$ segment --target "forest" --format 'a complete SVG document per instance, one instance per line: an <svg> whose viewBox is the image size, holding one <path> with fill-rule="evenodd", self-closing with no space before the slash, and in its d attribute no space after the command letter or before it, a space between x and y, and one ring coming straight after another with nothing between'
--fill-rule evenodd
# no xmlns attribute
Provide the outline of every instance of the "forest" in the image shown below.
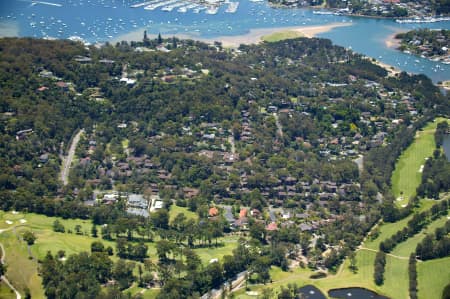
<svg viewBox="0 0 450 299"><path fill-rule="evenodd" d="M287 271L290 260L303 255L309 268L335 271L344 258L357 247L374 224L381 219L393 222L410 214L415 202L404 209L397 208L390 192L390 179L397 157L413 140L415 132L438 115L449 116L449 100L425 76L402 73L395 78L366 58L323 39L298 39L226 49L219 42L212 45L174 38L150 40L144 36L143 41L87 47L78 42L7 38L0 39L0 199L0 208L68 218L93 219L92 235L115 243L117 248L105 249L102 244L93 244L91 252L71 256L63 263L51 251L42 262L43 284L48 298L118 298L117 292L126 288L134 281L143 286L157 283L162 288L157 298L179 298L198 297L245 271L251 271L254 283L270 282L269 268L273 264ZM217 239L231 234L243 235L233 253L216 262L202 265L192 248L220 246ZM432 197L447 188L448 178L432 179L441 172L443 154L438 152L426 162L420 195ZM77 147L67 186L60 179L61 164L75 133L85 130ZM136 214L130 203L131 193L149 203L161 199L163 208L148 214ZM194 220L180 213L174 221L169 221L168 211L174 206L186 208L197 216ZM105 293L100 288L112 280L118 282ZM156 246L157 256L148 256L148 244ZM66 229L56 222L53 231L63 233ZM135 268L139 264L139 277L126 274ZM112 250L119 260L114 262L108 257ZM80 280L80 273L89 273L88 278ZM114 200L106 199L118 193ZM77 291L76 282L83 285Z"/></svg>

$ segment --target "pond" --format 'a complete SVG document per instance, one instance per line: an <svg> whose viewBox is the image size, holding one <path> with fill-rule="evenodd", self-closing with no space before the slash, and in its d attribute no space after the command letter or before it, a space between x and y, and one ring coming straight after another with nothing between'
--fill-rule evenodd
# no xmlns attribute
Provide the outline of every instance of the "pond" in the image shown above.
<svg viewBox="0 0 450 299"><path fill-rule="evenodd" d="M318 289L315 287L311 285L308 285L301 288L300 288L299 292L300 298L309 299L326 299L325 295Z"/></svg>
<svg viewBox="0 0 450 299"><path fill-rule="evenodd" d="M388 297L382 296L372 291L362 288L346 288L342 289L334 289L329 291L328 294L331 298L343 298L348 299L346 298L359 299L389 299Z"/></svg>
<svg viewBox="0 0 450 299"><path fill-rule="evenodd" d="M448 134L444 136L443 145L444 151L446 155L448 161L450 161L450 134Z"/></svg>

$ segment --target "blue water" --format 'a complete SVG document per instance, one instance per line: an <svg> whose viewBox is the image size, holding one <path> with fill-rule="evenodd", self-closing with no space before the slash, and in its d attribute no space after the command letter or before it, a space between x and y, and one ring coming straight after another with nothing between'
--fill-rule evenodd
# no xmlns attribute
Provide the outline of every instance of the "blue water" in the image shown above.
<svg viewBox="0 0 450 299"><path fill-rule="evenodd" d="M122 35L136 30L147 30L150 35L160 33L164 36L179 34L186 34L193 37L212 38L226 35L231 36L246 34L251 29L281 27L322 25L339 22L352 23L352 26L335 28L334 30L317 35L331 39L334 43L354 50L406 71L416 73L424 73L435 81L450 80L450 66L411 55L405 54L387 47L385 43L386 38L397 31L415 28L441 28L450 29L450 21L425 24L398 24L391 20L385 20L329 15L316 15L307 9L293 9L271 8L266 2L258 3L242 0L236 13L225 13L227 5L223 5L216 15L209 15L204 12L195 13L191 10L186 13L178 13L176 8L170 12L163 11L159 8L152 11L141 8L130 8L131 4L139 3L147 0L42 0L46 2L61 4L61 7L38 3L34 4L27 0L0 0L0 30L6 31L5 25L16 26L19 36L67 38L71 36L79 36L90 42L102 42L116 39ZM7 33L0 31L1 36Z"/></svg>
<svg viewBox="0 0 450 299"><path fill-rule="evenodd" d="M388 297L382 296L372 291L362 288L346 288L342 289L334 289L329 291L328 294L331 298L338 298L343 299L341 298L363 299L389 299Z"/></svg>
<svg viewBox="0 0 450 299"><path fill-rule="evenodd" d="M446 134L448 135L445 135L443 142L443 148L448 161L450 162L450 135Z"/></svg>

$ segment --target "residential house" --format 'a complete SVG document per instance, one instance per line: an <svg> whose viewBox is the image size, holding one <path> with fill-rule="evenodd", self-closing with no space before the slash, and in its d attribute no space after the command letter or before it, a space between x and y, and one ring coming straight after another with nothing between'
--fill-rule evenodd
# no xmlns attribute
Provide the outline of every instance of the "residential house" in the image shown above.
<svg viewBox="0 0 450 299"><path fill-rule="evenodd" d="M127 205L127 211L128 213L136 215L145 217L149 217L149 203L147 199L145 199L143 195L139 194L131 194L128 196Z"/></svg>

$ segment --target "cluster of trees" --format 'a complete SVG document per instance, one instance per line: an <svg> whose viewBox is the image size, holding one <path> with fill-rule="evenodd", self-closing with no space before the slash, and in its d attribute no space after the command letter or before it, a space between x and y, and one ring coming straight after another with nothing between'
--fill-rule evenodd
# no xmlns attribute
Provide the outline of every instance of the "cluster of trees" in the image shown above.
<svg viewBox="0 0 450 299"><path fill-rule="evenodd" d="M443 145L444 137L450 133L450 127L447 121L442 121L437 124L437 127L434 135L436 146L438 149Z"/></svg>
<svg viewBox="0 0 450 299"><path fill-rule="evenodd" d="M417 262L415 255L412 253L409 258L408 268L409 276L409 295L410 299L416 299L418 298L417 291L418 293L417 284L417 270L416 266Z"/></svg>
<svg viewBox="0 0 450 299"><path fill-rule="evenodd" d="M440 298L445 299L446 299L450 298L450 284L448 284L444 289L442 293L442 297Z"/></svg>
<svg viewBox="0 0 450 299"><path fill-rule="evenodd" d="M374 265L374 281L376 285L382 285L384 282L384 276L386 261L386 253L382 251L378 251L376 255Z"/></svg>
<svg viewBox="0 0 450 299"><path fill-rule="evenodd" d="M128 242L125 238L117 238L116 243L116 252L119 257L125 259L137 260L142 262L147 256L148 246L143 243L144 242L139 242L138 244L134 245L133 244Z"/></svg>
<svg viewBox="0 0 450 299"><path fill-rule="evenodd" d="M419 259L423 260L427 260L446 257L450 255L450 238L448 235L450 232L450 221L447 221L443 227L440 227L435 230L434 234L429 234L417 245L416 250L416 254Z"/></svg>
<svg viewBox="0 0 450 299"><path fill-rule="evenodd" d="M85 252L77 254L71 255L63 262L57 257L48 252L42 262L40 269L46 296L51 299L61 298L122 298L121 295L118 297L112 295L115 294L122 294L118 291L129 287L134 279L133 272L134 264L123 260L113 263L105 252L94 252L90 254ZM102 285L113 279L117 282L116 286L118 290L111 290L105 293L101 293L101 285Z"/></svg>
<svg viewBox="0 0 450 299"><path fill-rule="evenodd" d="M434 135L436 147L432 157L429 157L425 163L422 175L421 183L417 189L418 196L439 199L439 193L450 189L450 179L448 175L450 171L450 163L444 152L442 150L443 139L449 131L449 126L448 122L444 121L438 124Z"/></svg>
<svg viewBox="0 0 450 299"><path fill-rule="evenodd" d="M445 154L440 149L436 149L433 154L433 157L430 157L425 163L423 170L421 184L417 189L417 193L419 196L437 199L439 198L439 193L450 190L450 178L448 174L450 173L450 163L447 158Z"/></svg>
<svg viewBox="0 0 450 299"><path fill-rule="evenodd" d="M157 298L187 298L192 296L206 293L213 288L219 289L223 283L235 279L236 275L247 276L246 279L250 279L250 272L252 281L263 283L267 283L270 279L269 269L271 265L277 265L281 259L284 259L285 252L275 245L273 249L256 247L241 240L237 248L233 250L233 255L225 255L221 261L213 261L206 266L203 266L198 257L191 249L179 250L178 259L170 259L167 257L159 260L159 265L165 265L173 269L172 272L180 271L179 269L183 269L187 274L182 277L178 277L172 276L166 281ZM242 272L248 270L247 274Z"/></svg>
<svg viewBox="0 0 450 299"><path fill-rule="evenodd" d="M388 253L392 251L398 243L400 243L404 241L410 237L416 234L425 227L432 221L442 216L447 215L449 204L449 200L442 200L442 201L433 205L430 210L425 211L420 213L415 213L412 217L412 219L408 221L407 226L400 230L389 238L381 242L379 246L380 250L386 253Z"/></svg>

